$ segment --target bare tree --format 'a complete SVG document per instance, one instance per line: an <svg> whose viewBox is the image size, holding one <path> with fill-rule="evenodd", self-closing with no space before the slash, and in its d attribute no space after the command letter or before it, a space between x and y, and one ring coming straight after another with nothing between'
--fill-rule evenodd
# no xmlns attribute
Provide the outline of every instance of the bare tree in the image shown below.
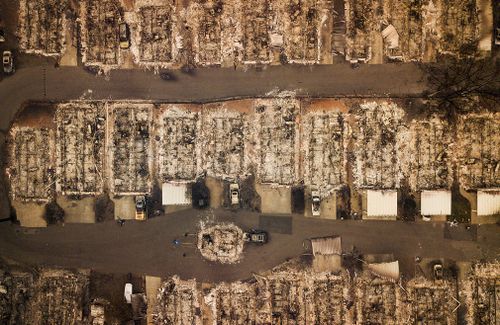
<svg viewBox="0 0 500 325"><path fill-rule="evenodd" d="M421 68L427 76L428 86L428 91L424 93L425 97L434 102L436 108L440 111L444 113L450 118L455 118L457 114L465 113L471 111L475 103L479 102L484 106L497 110L500 94L500 88L499 65L492 59L481 59L467 58L463 59L449 58L444 62L433 64L421 64Z"/></svg>

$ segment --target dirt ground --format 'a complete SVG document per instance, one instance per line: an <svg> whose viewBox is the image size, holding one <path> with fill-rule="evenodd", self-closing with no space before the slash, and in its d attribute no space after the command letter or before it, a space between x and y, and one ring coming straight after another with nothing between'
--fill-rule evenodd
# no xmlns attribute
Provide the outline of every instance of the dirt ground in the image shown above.
<svg viewBox="0 0 500 325"><path fill-rule="evenodd" d="M135 212L136 214L135 205L135 200L134 196L123 196L119 197L115 197L111 199L114 203L114 215L115 219L120 218L126 220L131 220L135 219Z"/></svg>
<svg viewBox="0 0 500 325"><path fill-rule="evenodd" d="M46 227L48 222L44 219L45 211L45 204L40 204L32 202L29 203L18 201L11 202L13 208L16 212L17 220L25 227L31 227L35 228L40 227Z"/></svg>
<svg viewBox="0 0 500 325"><path fill-rule="evenodd" d="M290 214L292 209L291 198L291 187L278 187L270 185L264 184L256 184L256 190L261 198L261 212L265 214Z"/></svg>
<svg viewBox="0 0 500 325"><path fill-rule="evenodd" d="M64 223L95 223L96 221L95 207L96 197L87 197L81 198L77 200L72 200L71 197L63 196L58 196L56 200L57 204L64 210Z"/></svg>

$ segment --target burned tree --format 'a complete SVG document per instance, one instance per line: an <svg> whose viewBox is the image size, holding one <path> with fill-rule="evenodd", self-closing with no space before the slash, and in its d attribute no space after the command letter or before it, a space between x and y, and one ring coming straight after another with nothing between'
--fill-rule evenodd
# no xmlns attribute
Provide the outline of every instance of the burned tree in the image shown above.
<svg viewBox="0 0 500 325"><path fill-rule="evenodd" d="M449 58L445 61L437 64L421 65L422 69L427 76L429 90L423 95L434 102L435 107L440 111L446 114L448 118L454 119L457 114L466 113L472 111L472 104L481 101L484 106L495 109L498 109L497 101L500 96L500 86L499 67L497 63L489 59L483 59L477 60L473 58L468 58L460 60L455 58Z"/></svg>

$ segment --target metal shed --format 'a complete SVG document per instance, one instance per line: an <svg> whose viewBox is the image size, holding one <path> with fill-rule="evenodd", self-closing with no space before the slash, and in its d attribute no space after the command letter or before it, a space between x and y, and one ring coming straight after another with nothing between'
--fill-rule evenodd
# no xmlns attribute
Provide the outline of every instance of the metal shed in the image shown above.
<svg viewBox="0 0 500 325"><path fill-rule="evenodd" d="M162 205L190 205L192 201L191 198L191 188L190 184L186 183L162 183Z"/></svg>
<svg viewBox="0 0 500 325"><path fill-rule="evenodd" d="M421 192L421 215L428 216L438 215L442 216L447 215L451 215L451 205L452 201L451 196L451 191L447 190L427 190Z"/></svg>
<svg viewBox="0 0 500 325"><path fill-rule="evenodd" d="M341 242L341 237L324 237L320 238L315 238L311 239L312 249L314 256L321 255L341 255L342 251Z"/></svg>
<svg viewBox="0 0 500 325"><path fill-rule="evenodd" d="M500 214L500 189L489 189L485 190L477 190L477 216L488 216Z"/></svg>
<svg viewBox="0 0 500 325"><path fill-rule="evenodd" d="M397 190L367 190L367 219L396 219L397 215Z"/></svg>

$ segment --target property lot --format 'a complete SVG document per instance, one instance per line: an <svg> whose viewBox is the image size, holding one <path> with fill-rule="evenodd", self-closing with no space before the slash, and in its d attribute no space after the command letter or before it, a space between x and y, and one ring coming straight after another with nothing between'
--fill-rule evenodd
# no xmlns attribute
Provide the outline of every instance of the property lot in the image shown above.
<svg viewBox="0 0 500 325"><path fill-rule="evenodd" d="M139 8L139 16L140 24L138 45L139 53L139 59L140 63L153 64L171 63L173 61L174 27L175 7L173 1L168 1L165 5L159 6L147 6Z"/></svg>
<svg viewBox="0 0 500 325"><path fill-rule="evenodd" d="M378 7L380 6L381 0L374 1L368 0L362 0L358 1L350 0L346 2L346 26L347 30L346 35L346 59L366 59L371 57L371 41L376 31L379 31L379 22L375 14Z"/></svg>
<svg viewBox="0 0 500 325"><path fill-rule="evenodd" d="M298 113L299 104L297 100L290 98L281 98L276 100L266 101L262 100L255 103L256 111L256 121L258 130L257 135L260 150L258 179L263 183L273 183L285 185L293 184L296 179L296 174L297 170L296 163L298 129L296 122L296 118Z"/></svg>
<svg viewBox="0 0 500 325"><path fill-rule="evenodd" d="M224 5L223 0L209 0L207 1L200 1L193 4L192 11L192 17L194 21L194 25L193 36L194 40L195 60L199 65L211 65L220 64L222 61L222 24Z"/></svg>
<svg viewBox="0 0 500 325"><path fill-rule="evenodd" d="M25 201L46 201L50 200L53 194L54 173L53 164L54 142L54 134L52 130L46 128L16 127L11 132L12 141L10 155L10 167L7 174L10 176L11 194L12 199L19 199Z"/></svg>
<svg viewBox="0 0 500 325"><path fill-rule="evenodd" d="M434 116L425 120L415 120L411 122L409 134L410 136L412 154L408 162L410 165L410 175L409 179L411 188L415 190L443 188L449 188L452 184L453 180L451 147L453 142L453 135L451 126L441 117Z"/></svg>
<svg viewBox="0 0 500 325"><path fill-rule="evenodd" d="M105 113L102 104L94 103L85 103L74 103L62 104L58 106L56 116L57 131L56 136L57 174L56 191L64 195L79 194L90 194L94 195L102 192L104 179L103 170L104 140L105 142Z"/></svg>
<svg viewBox="0 0 500 325"><path fill-rule="evenodd" d="M242 7L241 23L243 32L243 63L269 62L270 40L269 34L270 6L271 0L256 0L254 1L244 1L241 3Z"/></svg>
<svg viewBox="0 0 500 325"><path fill-rule="evenodd" d="M203 115L202 124L201 123L203 132L201 148L202 148L201 155L203 170L206 170L208 175L221 178L236 178L244 176L245 172L245 148L246 124L243 114L234 111L220 110L211 111L207 110Z"/></svg>
<svg viewBox="0 0 500 325"><path fill-rule="evenodd" d="M450 54L456 56L461 56L477 48L479 33L479 22L478 1L474 0L403 1L393 0L379 0L375 1L363 0L348 0L346 4L347 13L346 17L347 27L347 59L354 58L368 58L380 51L387 57L391 57L406 61L414 60L423 61L435 61L438 54ZM384 40L382 49L376 41L382 37L381 31L390 25L394 27L396 33Z"/></svg>
<svg viewBox="0 0 500 325"><path fill-rule="evenodd" d="M160 137L160 143L158 147L159 164L158 173L163 180L194 180L197 170L197 147L199 124L199 114L195 111L191 111L189 106L175 105L167 105L160 116L160 123L158 132Z"/></svg>
<svg viewBox="0 0 500 325"><path fill-rule="evenodd" d="M36 271L11 270L13 272L0 272L0 282L5 293L0 301L0 322L7 325L22 324L65 324L72 325L81 324L82 318L83 305L89 280L87 272L73 272L65 270L43 268Z"/></svg>
<svg viewBox="0 0 500 325"><path fill-rule="evenodd" d="M420 321L426 324L457 324L457 314L455 309L458 305L456 298L456 282L449 280L432 281L421 277L410 280L407 285L407 306L410 310L410 316L408 323Z"/></svg>
<svg viewBox="0 0 500 325"><path fill-rule="evenodd" d="M322 0L295 0L286 5L284 21L285 25L284 40L285 52L288 58L289 62L296 63L315 63L319 62L320 44L319 45L320 36L321 18L322 10L321 6Z"/></svg>
<svg viewBox="0 0 500 325"><path fill-rule="evenodd" d="M398 188L401 176L401 172L398 166L398 160L400 155L404 155L403 148L398 145L398 133L401 129L402 119L404 113L402 109L395 104L384 102L379 103L373 102L368 102L360 105L359 109L355 110L356 120L356 124L353 128L353 134L355 142L354 152L356 160L354 168L355 172L355 183L359 188L368 187L381 189L390 188Z"/></svg>
<svg viewBox="0 0 500 325"><path fill-rule="evenodd" d="M154 324L191 324L196 325L201 324L201 314L200 316L198 297L199 293L196 287L196 282L193 280L185 281L181 280L177 277L174 277L162 283L157 296L157 305L150 308L156 308L153 312L153 318Z"/></svg>
<svg viewBox="0 0 500 325"><path fill-rule="evenodd" d="M398 319L397 300L400 296L401 292L395 283L389 280L386 280L367 272L356 279L355 293L357 302L356 301L357 321L358 324L382 324L393 325L398 324L397 319Z"/></svg>
<svg viewBox="0 0 500 325"><path fill-rule="evenodd" d="M116 66L120 63L119 56L119 24L123 19L123 11L118 0L86 0L81 3L81 11L82 31L81 36L82 40L82 59L85 64L90 65L95 65L104 67L109 66Z"/></svg>
<svg viewBox="0 0 500 325"><path fill-rule="evenodd" d="M19 3L19 28L20 48L27 53L33 53L45 55L61 55L64 50L65 42L65 18L64 14L67 6L67 0L21 0Z"/></svg>
<svg viewBox="0 0 500 325"><path fill-rule="evenodd" d="M467 189L495 187L500 186L500 138L497 133L500 128L500 113L485 113L481 114L473 114L460 118L458 125L458 164L459 178L461 185Z"/></svg>
<svg viewBox="0 0 500 325"><path fill-rule="evenodd" d="M345 170L346 162L345 156L346 152L345 123L343 115L335 112L321 113L311 112L304 116L302 127L302 138L304 154L304 184L323 189L327 191L332 188L336 188L345 184L346 180Z"/></svg>
<svg viewBox="0 0 500 325"><path fill-rule="evenodd" d="M466 301L468 309L468 317L467 322L475 324L485 324L490 325L497 324L499 319L498 310L498 305L500 301L500 270L497 265L488 263L474 266L472 271L465 282L465 286Z"/></svg>
<svg viewBox="0 0 500 325"><path fill-rule="evenodd" d="M152 186L152 147L151 143L152 129L152 106L147 104L113 104L111 107L111 128L110 132L111 146L111 169L110 173L111 177L111 187L113 194L117 195L128 194L139 194L148 193Z"/></svg>
<svg viewBox="0 0 500 325"><path fill-rule="evenodd" d="M216 313L213 317L216 324L225 325L264 324L270 321L267 310L270 306L258 298L265 288L256 283L247 283L235 282L233 283L222 283L218 285L212 290L212 294L215 298L212 304Z"/></svg>
<svg viewBox="0 0 500 325"><path fill-rule="evenodd" d="M346 281L342 275L321 274L310 280L312 287L312 299L309 303L314 305L312 311L308 311L308 323L331 324L345 324L349 318L344 306L346 305L347 301L345 293Z"/></svg>
<svg viewBox="0 0 500 325"><path fill-rule="evenodd" d="M439 48L440 52L445 53L460 53L465 50L466 52L468 46L476 47L478 28L478 16L476 0L441 0L437 2L442 14L439 17L439 28L441 33L440 37Z"/></svg>

